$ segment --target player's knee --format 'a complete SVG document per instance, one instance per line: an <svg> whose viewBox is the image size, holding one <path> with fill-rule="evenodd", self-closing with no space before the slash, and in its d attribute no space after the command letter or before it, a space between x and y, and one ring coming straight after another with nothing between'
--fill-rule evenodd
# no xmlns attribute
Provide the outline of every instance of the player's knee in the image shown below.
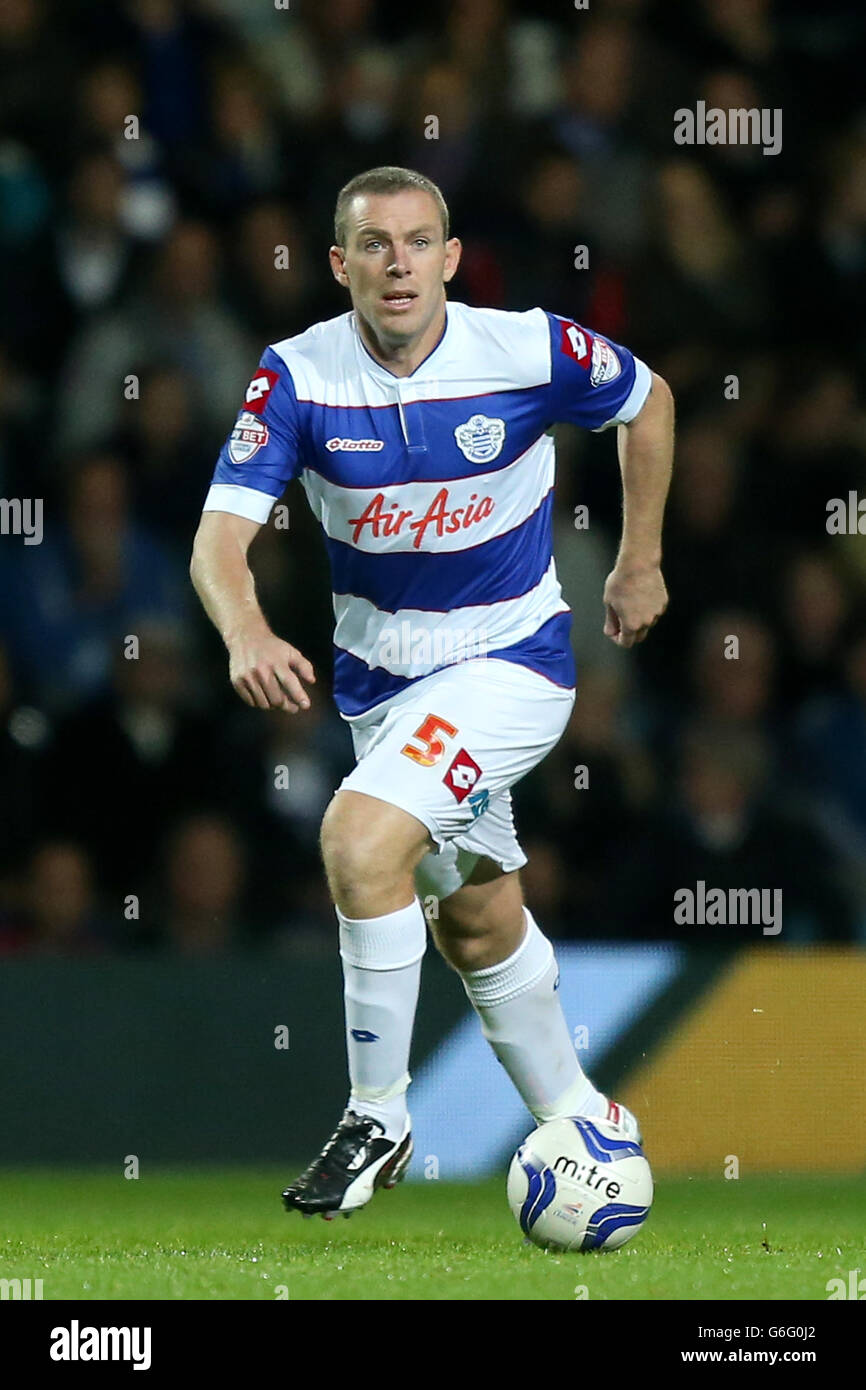
<svg viewBox="0 0 866 1390"><path fill-rule="evenodd" d="M366 824L361 822L341 800L339 796L335 796L328 805L320 829L320 850L325 868L330 880L350 877L357 866L369 860L375 842L375 819L372 815Z"/></svg>
<svg viewBox="0 0 866 1390"><path fill-rule="evenodd" d="M495 945L490 932L482 932L476 935L467 935L463 933L443 931L440 925L434 926L433 935L435 944L441 955L456 971L463 973L485 968L491 961L491 955L495 953Z"/></svg>
<svg viewBox="0 0 866 1390"><path fill-rule="evenodd" d="M326 810L320 830L320 848L325 869L332 886L344 888L360 883L377 882L410 874L414 864L425 850L426 832L421 824L397 808L373 798L346 791L337 793Z"/></svg>
<svg viewBox="0 0 866 1390"><path fill-rule="evenodd" d="M494 944L492 940L494 933L481 914L472 913L463 907L458 911L440 903L438 916L430 924L435 945L446 961L456 970L462 972L483 968L487 963Z"/></svg>
<svg viewBox="0 0 866 1390"><path fill-rule="evenodd" d="M462 973L486 968L499 963L514 953L524 936L526 927L518 876L514 874L494 880L502 889L501 894L479 896L472 892L461 891L440 903L438 917L431 921L431 929L437 949L454 969Z"/></svg>

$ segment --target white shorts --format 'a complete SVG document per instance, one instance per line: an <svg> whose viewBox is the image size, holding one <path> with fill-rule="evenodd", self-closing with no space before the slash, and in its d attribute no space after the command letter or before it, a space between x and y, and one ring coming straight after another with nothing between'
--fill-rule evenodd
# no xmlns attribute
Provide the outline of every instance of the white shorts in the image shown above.
<svg viewBox="0 0 866 1390"><path fill-rule="evenodd" d="M510 788L537 765L558 742L570 718L576 690L559 686L530 668L494 657L460 662L422 679L389 701L385 709L373 709L350 724L357 763L337 788L361 792L404 809L425 824L436 847L417 865L416 884L419 895L444 899L463 885L482 855L494 860L505 872L522 867L528 861L518 842L514 826Z"/></svg>

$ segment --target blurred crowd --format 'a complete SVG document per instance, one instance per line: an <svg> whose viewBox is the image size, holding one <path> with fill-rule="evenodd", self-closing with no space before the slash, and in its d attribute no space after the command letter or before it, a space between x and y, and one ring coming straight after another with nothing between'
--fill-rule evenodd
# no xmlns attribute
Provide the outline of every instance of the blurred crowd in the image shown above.
<svg viewBox="0 0 866 1390"><path fill-rule="evenodd" d="M785 940L866 940L866 547L856 527L856 497L866 494L866 106L860 68L866 13L859 4L756 0L597 0L585 9L550 1L445 0L415 9L367 0L249 4L249 0L0 0L0 497L44 499L42 543L0 534L0 951L69 952L164 949L201 955L236 946L333 948L334 923L316 846L321 813L352 761L351 738L329 699L332 618L325 552L297 482L288 489L290 529L263 528L251 553L263 607L274 628L315 663L314 709L301 720L247 709L229 687L225 653L189 588L187 559L215 459L263 347L349 307L326 266L336 191L354 173L385 162L418 168L441 184L465 252L450 298L514 310L543 305L627 344L671 383L679 408L677 464L664 543L670 610L642 647L624 654L602 637L601 591L619 538L620 486L614 439L560 427L555 552L564 593L572 608L580 693L563 742L514 792L528 901L548 933L567 939L761 940L759 927L677 927L672 894L682 886L782 888ZM696 106L781 109L783 148L674 144L674 111ZM828 502L855 494L850 534L828 533ZM278 245L289 247L289 268L274 265Z"/></svg>

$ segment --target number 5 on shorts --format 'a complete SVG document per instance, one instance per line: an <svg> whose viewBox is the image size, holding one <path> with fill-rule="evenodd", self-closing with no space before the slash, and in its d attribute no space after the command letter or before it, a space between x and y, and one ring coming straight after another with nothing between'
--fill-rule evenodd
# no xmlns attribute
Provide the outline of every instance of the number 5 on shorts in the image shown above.
<svg viewBox="0 0 866 1390"><path fill-rule="evenodd" d="M433 766L445 752L444 742L436 735L440 730L452 738L458 731L455 726L435 715L429 714L412 736L425 745L423 749L419 749L408 743L401 749L401 753L405 754L422 766Z"/></svg>

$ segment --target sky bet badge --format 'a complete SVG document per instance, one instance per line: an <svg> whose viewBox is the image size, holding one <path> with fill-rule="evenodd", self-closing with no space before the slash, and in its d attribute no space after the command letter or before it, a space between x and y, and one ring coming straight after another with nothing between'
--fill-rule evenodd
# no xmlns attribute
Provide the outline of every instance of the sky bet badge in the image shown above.
<svg viewBox="0 0 866 1390"><path fill-rule="evenodd" d="M239 465L248 462L269 439L268 425L255 414L244 410L239 416L231 433L228 450L229 457L233 463Z"/></svg>
<svg viewBox="0 0 866 1390"><path fill-rule="evenodd" d="M593 340L591 361L590 383L593 388L607 383L618 377L621 371L621 364L617 355L611 346L603 340L597 337Z"/></svg>

